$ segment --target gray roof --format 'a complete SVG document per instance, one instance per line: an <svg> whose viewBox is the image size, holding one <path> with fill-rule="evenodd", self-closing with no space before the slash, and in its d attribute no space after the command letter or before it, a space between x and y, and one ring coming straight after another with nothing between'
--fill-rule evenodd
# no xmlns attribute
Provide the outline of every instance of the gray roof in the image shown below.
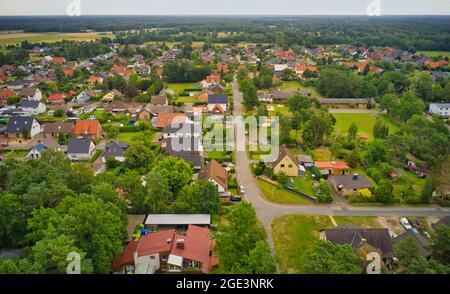
<svg viewBox="0 0 450 294"><path fill-rule="evenodd" d="M224 94L209 94L208 97L208 104L215 104L217 103L222 104L226 104L228 101L228 95Z"/></svg>
<svg viewBox="0 0 450 294"><path fill-rule="evenodd" d="M320 98L318 99L320 104L362 104L366 104L368 103L368 99L362 98Z"/></svg>
<svg viewBox="0 0 450 294"><path fill-rule="evenodd" d="M395 238L393 239L393 243L396 244L400 243L403 240L409 237L413 238L417 243L418 245L419 253L421 256L428 257L432 254L431 253L427 248L430 244L430 240L423 236L419 233L415 233L410 230L408 230L403 233L399 235Z"/></svg>
<svg viewBox="0 0 450 294"><path fill-rule="evenodd" d="M105 151L102 156L105 157L116 157L123 156L124 152L128 149L129 146L128 143L120 141L115 141L117 142L111 142L105 146Z"/></svg>
<svg viewBox="0 0 450 294"><path fill-rule="evenodd" d="M189 140L190 146L187 148L181 145L182 149L179 151L175 150L172 146L172 139L166 140L166 154L177 157L181 158L195 167L201 167L202 163L202 158L199 151L200 144L200 140L195 137L183 138L183 140Z"/></svg>
<svg viewBox="0 0 450 294"><path fill-rule="evenodd" d="M39 101L29 100L21 100L20 105L23 108L31 108L35 109L38 108L38 107L40 103Z"/></svg>
<svg viewBox="0 0 450 294"><path fill-rule="evenodd" d="M345 188L361 189L362 188L373 188L373 186L364 176L360 175L354 176L356 175L347 174L349 175L335 175L329 176L330 180L336 183L336 186L342 185L344 189Z"/></svg>
<svg viewBox="0 0 450 294"><path fill-rule="evenodd" d="M23 128L24 129L29 132L31 131L32 123L33 125L34 118L29 116L16 116L10 118L6 131L8 133L17 133L22 132Z"/></svg>
<svg viewBox="0 0 450 294"><path fill-rule="evenodd" d="M89 153L89 150L91 142L92 142L90 138L72 138L74 139L69 140L67 148L67 153L79 154L88 153Z"/></svg>
<svg viewBox="0 0 450 294"><path fill-rule="evenodd" d="M298 154L297 157L297 161L300 163L314 163L314 161L311 156L304 154Z"/></svg>
<svg viewBox="0 0 450 294"><path fill-rule="evenodd" d="M351 245L354 250L358 249L367 243L369 245L381 251L384 257L393 257L392 241L389 232L388 228L363 228L353 225L342 225L340 226L324 230L326 239L327 240L335 244L347 244Z"/></svg>
<svg viewBox="0 0 450 294"><path fill-rule="evenodd" d="M211 214L149 214L145 222L146 225L187 225L191 224L196 225L209 225L211 222Z"/></svg>
<svg viewBox="0 0 450 294"><path fill-rule="evenodd" d="M176 134L174 133L183 134L192 134L197 133L195 134L200 134L200 130L201 126L191 123L181 123L179 124L169 125L163 128L162 133L167 134Z"/></svg>
<svg viewBox="0 0 450 294"><path fill-rule="evenodd" d="M450 108L450 103L431 103L430 106L433 105L434 105L440 108Z"/></svg>

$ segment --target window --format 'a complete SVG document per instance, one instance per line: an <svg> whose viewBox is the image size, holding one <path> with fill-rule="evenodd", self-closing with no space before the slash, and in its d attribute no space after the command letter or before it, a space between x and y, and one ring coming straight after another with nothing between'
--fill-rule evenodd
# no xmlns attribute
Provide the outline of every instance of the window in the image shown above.
<svg viewBox="0 0 450 294"><path fill-rule="evenodd" d="M150 260L155 260L155 256L153 255L151 255L150 258Z"/></svg>
<svg viewBox="0 0 450 294"><path fill-rule="evenodd" d="M292 168L292 164L289 164L288 167L291 168Z"/></svg>
<svg viewBox="0 0 450 294"><path fill-rule="evenodd" d="M284 168L286 166L283 164L281 164L281 168Z"/></svg>

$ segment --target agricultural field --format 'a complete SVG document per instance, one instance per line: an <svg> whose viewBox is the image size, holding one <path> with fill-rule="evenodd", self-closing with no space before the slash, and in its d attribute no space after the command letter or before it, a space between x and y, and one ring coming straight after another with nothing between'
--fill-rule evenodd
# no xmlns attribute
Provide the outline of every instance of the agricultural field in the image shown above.
<svg viewBox="0 0 450 294"><path fill-rule="evenodd" d="M423 54L429 57L437 57L442 56L443 58L447 57L450 58L450 51L418 51L417 54Z"/></svg>
<svg viewBox="0 0 450 294"><path fill-rule="evenodd" d="M280 273L302 273L301 269L306 255L314 246L315 242L320 238L320 230L333 227L330 217L322 215L313 215L309 216L303 215L284 215L274 220L271 225L271 229L273 236L274 244L279 263ZM367 228L380 228L381 226L376 217L344 216L333 216L337 225L352 224Z"/></svg>
<svg viewBox="0 0 450 294"><path fill-rule="evenodd" d="M111 32L100 32L78 33L64 33L52 32L50 33L0 33L0 45L11 45L19 43L25 40L27 40L32 43L39 43L41 42L52 43L64 40L75 41L89 41L99 39L102 37L116 38Z"/></svg>
<svg viewBox="0 0 450 294"><path fill-rule="evenodd" d="M331 114L336 118L335 132L339 133L343 135L347 135L350 125L354 122L358 127L358 136L363 139L372 140L373 138L373 128L375 124L377 117L389 126L390 133L395 133L398 129L398 127L388 119L382 116L375 113L335 113Z"/></svg>

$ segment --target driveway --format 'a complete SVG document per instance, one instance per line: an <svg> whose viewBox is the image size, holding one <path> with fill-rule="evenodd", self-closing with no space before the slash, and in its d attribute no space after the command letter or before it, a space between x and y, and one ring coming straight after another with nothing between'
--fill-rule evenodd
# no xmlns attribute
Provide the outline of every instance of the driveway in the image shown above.
<svg viewBox="0 0 450 294"><path fill-rule="evenodd" d="M347 204L341 202L333 204L295 205L280 205L269 202L263 198L262 194L250 169L250 165L251 161L247 158L247 153L244 151L237 151L235 148L236 160L236 170L237 180L239 184L244 186L246 192L244 197L247 201L251 202L256 211L257 216L266 229L269 244L274 252L272 236L270 229L270 224L274 218L287 214L322 215L362 216L384 216L388 217L407 216L430 216L437 217L450 215L450 208L432 207L351 207ZM234 105L234 117L243 115L242 95L239 91L236 79L235 77L231 85L232 85Z"/></svg>

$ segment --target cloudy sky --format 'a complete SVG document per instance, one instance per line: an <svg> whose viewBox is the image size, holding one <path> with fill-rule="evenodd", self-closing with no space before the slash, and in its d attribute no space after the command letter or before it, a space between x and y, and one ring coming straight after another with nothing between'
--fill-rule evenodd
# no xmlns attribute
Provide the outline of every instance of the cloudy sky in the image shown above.
<svg viewBox="0 0 450 294"><path fill-rule="evenodd" d="M74 1L81 2L81 15L136 15L140 14L149 15L262 15L312 15L365 15L368 4L374 1L380 1L381 15L450 15L450 0L444 0L225 0L221 1L201 0L0 0L0 15L65 15L68 4Z"/></svg>

